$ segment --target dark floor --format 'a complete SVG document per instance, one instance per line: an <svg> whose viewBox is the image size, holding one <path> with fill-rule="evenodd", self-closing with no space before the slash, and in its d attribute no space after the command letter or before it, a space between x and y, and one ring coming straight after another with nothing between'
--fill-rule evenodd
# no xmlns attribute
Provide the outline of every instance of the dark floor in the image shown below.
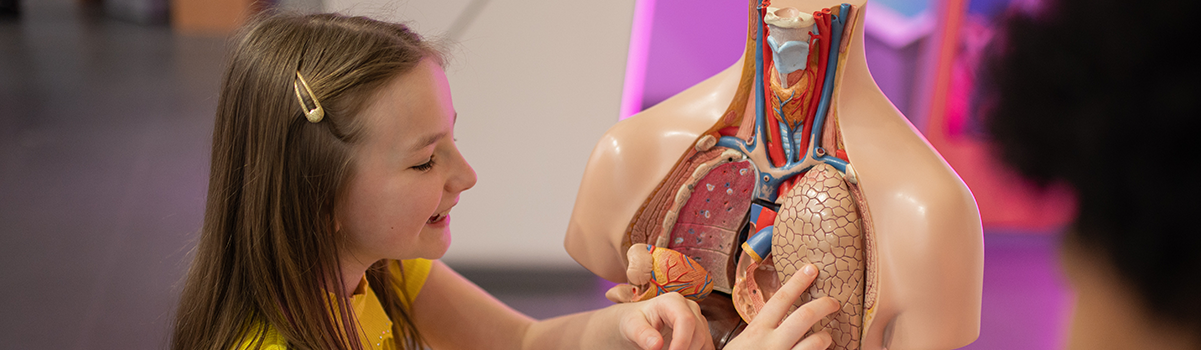
<svg viewBox="0 0 1201 350"><path fill-rule="evenodd" d="M224 47L224 39L174 36L167 28L143 26L89 15L72 0L27 1L20 20L0 19L0 293L0 349L158 349L165 345L166 329L202 215L207 173L208 144ZM969 349L1057 349L1066 297L1055 271L1053 236L996 233L987 235L982 338ZM582 270L492 270L459 266L461 272L515 308L539 319L608 305L602 296L607 285Z"/></svg>
<svg viewBox="0 0 1201 350"><path fill-rule="evenodd" d="M207 170L207 146L223 40L175 38L167 28L152 28L87 17L70 0L26 2L22 19L0 22L0 231L0 277L5 293L0 305L0 348L17 349L161 348L186 254L201 219Z"/></svg>

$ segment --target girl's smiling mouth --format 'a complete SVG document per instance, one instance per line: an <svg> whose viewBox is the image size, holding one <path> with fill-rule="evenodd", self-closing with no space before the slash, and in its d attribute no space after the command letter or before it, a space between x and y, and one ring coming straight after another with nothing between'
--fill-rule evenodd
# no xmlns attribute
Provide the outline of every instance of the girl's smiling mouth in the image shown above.
<svg viewBox="0 0 1201 350"><path fill-rule="evenodd" d="M428 225L441 226L448 220L450 208L449 208L444 211L437 213L433 215L428 218L426 224Z"/></svg>

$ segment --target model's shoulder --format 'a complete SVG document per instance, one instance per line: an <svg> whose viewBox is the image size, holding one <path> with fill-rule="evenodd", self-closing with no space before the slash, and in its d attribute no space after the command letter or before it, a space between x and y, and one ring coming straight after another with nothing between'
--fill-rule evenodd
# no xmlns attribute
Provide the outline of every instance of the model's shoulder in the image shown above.
<svg viewBox="0 0 1201 350"><path fill-rule="evenodd" d="M933 214L942 216L948 220L959 218L978 223L978 213L975 200L970 190L954 170L932 146L905 121L879 123L874 130L842 130L846 138L847 151L869 205L889 209L885 211L878 211L879 215L903 217L914 219L926 217ZM904 118L898 114L894 118ZM953 213L960 215L947 215Z"/></svg>

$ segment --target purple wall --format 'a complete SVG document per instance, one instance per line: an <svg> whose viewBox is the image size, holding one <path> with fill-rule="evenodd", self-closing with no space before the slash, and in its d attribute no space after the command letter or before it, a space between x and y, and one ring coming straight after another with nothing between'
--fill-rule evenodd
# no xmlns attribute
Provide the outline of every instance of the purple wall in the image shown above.
<svg viewBox="0 0 1201 350"><path fill-rule="evenodd" d="M656 0L646 67L643 107L649 107L727 68L739 58L745 46L747 19L747 3L739 1Z"/></svg>
<svg viewBox="0 0 1201 350"><path fill-rule="evenodd" d="M727 68L739 58L745 46L747 21L747 4L742 1L724 1L654 0L654 11L646 60L646 70L642 104L643 108L650 107ZM884 92L903 113L909 114L910 108L920 41L898 49L894 49L869 35L865 43L868 63L878 84Z"/></svg>

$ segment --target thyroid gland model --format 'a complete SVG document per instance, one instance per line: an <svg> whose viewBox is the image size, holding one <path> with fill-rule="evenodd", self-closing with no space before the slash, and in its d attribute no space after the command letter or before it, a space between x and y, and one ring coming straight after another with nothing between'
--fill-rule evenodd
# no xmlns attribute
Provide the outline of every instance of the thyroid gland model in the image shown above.
<svg viewBox="0 0 1201 350"><path fill-rule="evenodd" d="M819 297L833 296L843 308L814 325L811 331L827 330L834 338L833 349L953 349L969 344L978 336L983 262L982 230L974 198L958 176L881 93L868 72L863 51L862 20L866 9L863 2L849 4L794 0L754 1L750 4L748 42L744 56L729 69L611 128L600 140L589 161L566 235L566 250L593 273L620 284L606 294L617 303L644 300L663 293L678 292L700 303L719 349L752 320L774 292L806 263L816 264L820 275L792 308Z"/></svg>

